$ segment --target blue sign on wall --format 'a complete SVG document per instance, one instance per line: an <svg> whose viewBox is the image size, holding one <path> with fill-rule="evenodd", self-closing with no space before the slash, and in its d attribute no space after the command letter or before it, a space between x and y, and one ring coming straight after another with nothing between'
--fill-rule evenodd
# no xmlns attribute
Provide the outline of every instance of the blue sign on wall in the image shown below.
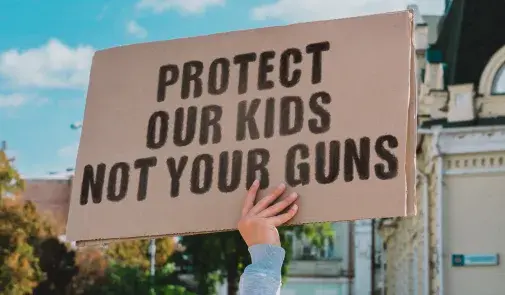
<svg viewBox="0 0 505 295"><path fill-rule="evenodd" d="M495 266L499 264L499 254L472 254L466 255L468 254L452 254L452 266L458 267L469 266Z"/></svg>

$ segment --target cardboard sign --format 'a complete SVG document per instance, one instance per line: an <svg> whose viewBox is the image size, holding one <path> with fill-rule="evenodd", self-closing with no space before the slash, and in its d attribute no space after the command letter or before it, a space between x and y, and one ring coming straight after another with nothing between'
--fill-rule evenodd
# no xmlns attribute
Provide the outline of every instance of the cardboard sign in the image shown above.
<svg viewBox="0 0 505 295"><path fill-rule="evenodd" d="M247 188L259 176L263 196L282 182L299 193L299 212L293 224L409 215L414 213L416 122L416 94L413 40L413 14L405 11L346 19L317 22L118 47L97 52L93 59L84 120L69 213L67 237L75 241L105 241L119 239L200 233L235 229Z"/></svg>

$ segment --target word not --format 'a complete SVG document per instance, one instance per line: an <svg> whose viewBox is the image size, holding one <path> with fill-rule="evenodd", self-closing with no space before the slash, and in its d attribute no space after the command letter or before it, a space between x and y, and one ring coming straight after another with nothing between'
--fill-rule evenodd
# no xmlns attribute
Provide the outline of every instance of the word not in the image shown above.
<svg viewBox="0 0 505 295"><path fill-rule="evenodd" d="M81 185L80 202L81 205L87 205L90 193L93 203L97 204L101 202L105 183L105 177L107 168L105 163L99 163L96 168L96 174L94 166L88 164L84 168L83 176ZM129 163L125 162L119 162L112 165L108 172L107 195L107 200L114 202L118 202L124 199L127 195L130 184L130 176L131 168ZM136 160L133 165L135 170L139 170L139 179L137 191L137 198L140 202L146 198L149 172L149 169L157 165L157 157L150 157Z"/></svg>

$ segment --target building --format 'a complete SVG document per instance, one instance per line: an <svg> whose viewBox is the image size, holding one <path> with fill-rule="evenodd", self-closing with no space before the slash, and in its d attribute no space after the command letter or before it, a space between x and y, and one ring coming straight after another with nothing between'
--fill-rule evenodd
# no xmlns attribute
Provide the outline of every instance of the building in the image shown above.
<svg viewBox="0 0 505 295"><path fill-rule="evenodd" d="M332 224L334 235L332 239L326 241L324 248L319 250L303 239L298 239L293 236L292 247L293 257L288 269L288 277L281 291L281 295L303 295L307 294L324 295L350 295L352 283L353 271L353 224L352 222L339 222Z"/></svg>
<svg viewBox="0 0 505 295"><path fill-rule="evenodd" d="M288 276L281 289L281 295L304 295L308 294L321 295L351 295L352 290L353 264L353 222L339 222L337 223L332 223L333 235L332 239L326 241L325 246L321 249L317 248L302 237L291 236L292 254L292 259L288 271ZM227 288L226 283L218 287L219 293L223 295L227 294Z"/></svg>
<svg viewBox="0 0 505 295"><path fill-rule="evenodd" d="M355 249L353 258L354 260L354 272L353 295L367 295L371 294L373 285L374 294L385 294L386 263L384 251L382 247L383 243L383 239L377 232L377 222L370 220L360 220L355 222L354 229L354 239ZM422 15L417 5L409 5L408 8L414 11L414 20L415 24L414 39L416 51L416 62L418 70L418 85L422 83L427 68L426 59L429 46L436 42L438 34L438 28L442 16L438 15ZM411 293L404 293L406 295Z"/></svg>
<svg viewBox="0 0 505 295"><path fill-rule="evenodd" d="M70 178L38 178L34 179L25 179L25 188L22 194L22 200L33 202L39 212L49 218L53 221L58 234L60 234L63 240L67 222L71 191L71 182Z"/></svg>
<svg viewBox="0 0 505 295"><path fill-rule="evenodd" d="M381 219L379 227L386 251L387 263L385 283L388 295L427 294L456 295L476 294L483 295L502 294L505 287L505 266L500 263L498 257L505 254L505 237L502 233L505 217L501 210L505 207L505 76L505 34L499 28L505 28L505 1L489 1L453 0L441 24L438 39L426 52L426 63L419 94L419 123L417 191L418 197L418 215L410 218Z"/></svg>

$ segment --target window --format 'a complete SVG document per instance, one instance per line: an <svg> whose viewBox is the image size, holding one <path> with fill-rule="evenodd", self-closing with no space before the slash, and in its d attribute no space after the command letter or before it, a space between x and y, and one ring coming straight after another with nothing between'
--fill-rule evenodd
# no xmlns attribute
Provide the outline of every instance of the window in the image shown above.
<svg viewBox="0 0 505 295"><path fill-rule="evenodd" d="M493 80L491 91L492 94L505 94L505 63L503 63L500 67L495 76Z"/></svg>

